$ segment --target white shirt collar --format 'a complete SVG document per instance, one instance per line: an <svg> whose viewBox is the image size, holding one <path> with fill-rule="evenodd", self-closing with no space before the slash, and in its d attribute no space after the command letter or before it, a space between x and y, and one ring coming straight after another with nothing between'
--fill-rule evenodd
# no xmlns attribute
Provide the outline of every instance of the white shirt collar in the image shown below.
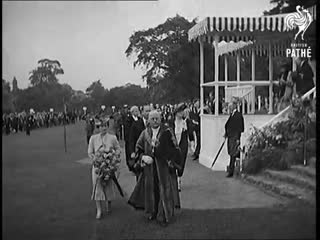
<svg viewBox="0 0 320 240"><path fill-rule="evenodd" d="M137 119L139 118L133 115L132 116L135 121L139 120Z"/></svg>

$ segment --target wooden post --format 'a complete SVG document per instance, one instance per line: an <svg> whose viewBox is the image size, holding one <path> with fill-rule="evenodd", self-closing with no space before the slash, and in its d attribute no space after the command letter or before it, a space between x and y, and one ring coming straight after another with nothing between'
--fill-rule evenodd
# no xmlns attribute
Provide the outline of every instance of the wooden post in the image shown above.
<svg viewBox="0 0 320 240"><path fill-rule="evenodd" d="M236 69L237 73L236 71L237 77L236 75L237 79L237 87L241 86L240 85L240 70L241 72L240 65L240 55L239 50L236 54ZM239 112L240 110L240 106L238 102L238 106L237 108ZM237 89L237 92L239 92L239 89Z"/></svg>
<svg viewBox="0 0 320 240"><path fill-rule="evenodd" d="M273 112L273 67L272 50L271 41L269 41L269 47L268 51L269 57L269 82L270 80L269 87L269 112L267 113L272 114Z"/></svg>
<svg viewBox="0 0 320 240"><path fill-rule="evenodd" d="M202 85L204 82L204 50L203 43L199 36L198 42L199 40L200 52L200 112L201 116L203 114L204 104L204 91Z"/></svg>
<svg viewBox="0 0 320 240"><path fill-rule="evenodd" d="M255 50L256 49L252 48L252 71L251 73L253 83L256 79L255 78ZM253 85L252 100L251 105L252 103L251 109L251 113L254 114L255 112L255 85Z"/></svg>
<svg viewBox="0 0 320 240"><path fill-rule="evenodd" d="M245 100L243 97L242 102L242 114L245 114Z"/></svg>
<svg viewBox="0 0 320 240"><path fill-rule="evenodd" d="M292 57L292 71L296 71L297 69L296 58L294 57ZM293 97L296 98L296 84L294 84L293 89ZM296 47L295 46L296 41L293 39L293 42L292 42L294 46L293 45L292 50L295 50Z"/></svg>
<svg viewBox="0 0 320 240"><path fill-rule="evenodd" d="M224 57L225 73L225 85L224 89L225 95L225 103L226 101L226 93L228 78L228 63L227 54L225 54Z"/></svg>
<svg viewBox="0 0 320 240"><path fill-rule="evenodd" d="M240 54L241 53L237 52L236 58L236 62L237 66L236 64L237 78L237 84L238 82L237 86L240 86L240 70L241 72L240 65Z"/></svg>
<svg viewBox="0 0 320 240"><path fill-rule="evenodd" d="M219 61L218 50L218 43L219 39L218 35L215 35L214 38L215 59L214 58L215 68L215 84L216 82L215 89L215 115L218 116L219 112L219 88L218 84L219 78Z"/></svg>
<svg viewBox="0 0 320 240"><path fill-rule="evenodd" d="M224 57L225 72L225 82L229 81L228 80L228 63L227 54L225 54Z"/></svg>
<svg viewBox="0 0 320 240"><path fill-rule="evenodd" d="M67 110L65 102L65 100L63 97L64 111L64 117L63 121L64 133L64 145L65 153L67 152L67 148L66 135L66 128L65 123L66 125L65 121L66 121Z"/></svg>

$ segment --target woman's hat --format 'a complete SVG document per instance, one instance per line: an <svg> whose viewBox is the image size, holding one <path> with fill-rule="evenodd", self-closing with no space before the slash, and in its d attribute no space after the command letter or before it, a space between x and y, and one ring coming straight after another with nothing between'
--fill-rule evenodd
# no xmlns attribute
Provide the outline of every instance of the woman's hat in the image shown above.
<svg viewBox="0 0 320 240"><path fill-rule="evenodd" d="M179 103L175 110L175 113L184 111L187 107L188 106L184 103L180 103L180 105Z"/></svg>

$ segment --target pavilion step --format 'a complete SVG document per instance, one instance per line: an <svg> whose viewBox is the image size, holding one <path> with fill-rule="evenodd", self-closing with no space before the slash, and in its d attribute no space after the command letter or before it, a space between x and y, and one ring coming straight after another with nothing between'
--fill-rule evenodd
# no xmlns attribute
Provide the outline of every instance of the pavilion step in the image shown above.
<svg viewBox="0 0 320 240"><path fill-rule="evenodd" d="M301 175L296 172L291 170L281 171L270 170L266 170L262 173L270 179L274 179L279 181L280 182L292 184L292 185L296 185L302 188L306 188L315 191L316 189L316 179L308 176Z"/></svg>
<svg viewBox="0 0 320 240"><path fill-rule="evenodd" d="M316 179L316 169L310 166L297 165L293 165L289 168L293 171L301 175L310 177L311 178Z"/></svg>
<svg viewBox="0 0 320 240"><path fill-rule="evenodd" d="M309 190L311 189L302 188L294 184L279 181L279 180L275 179L271 179L266 176L262 174L258 174L260 175L244 175L243 178L244 181L264 189L285 197L291 199L298 199L303 201L304 202L314 205L316 200L315 191Z"/></svg>

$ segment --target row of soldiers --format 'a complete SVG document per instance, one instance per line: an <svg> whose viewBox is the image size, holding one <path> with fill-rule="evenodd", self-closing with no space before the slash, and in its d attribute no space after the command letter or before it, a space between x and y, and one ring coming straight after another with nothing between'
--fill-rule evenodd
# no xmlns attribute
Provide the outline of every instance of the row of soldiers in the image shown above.
<svg viewBox="0 0 320 240"><path fill-rule="evenodd" d="M47 128L55 126L63 125L63 123L67 124L74 123L79 120L79 116L76 111L71 111L66 114L62 112L46 112L32 112L28 113L24 112L18 113L9 113L11 114L4 113L2 117L2 133L8 135L11 133L16 133L26 131L26 135L30 135L30 129L42 128L46 127Z"/></svg>

